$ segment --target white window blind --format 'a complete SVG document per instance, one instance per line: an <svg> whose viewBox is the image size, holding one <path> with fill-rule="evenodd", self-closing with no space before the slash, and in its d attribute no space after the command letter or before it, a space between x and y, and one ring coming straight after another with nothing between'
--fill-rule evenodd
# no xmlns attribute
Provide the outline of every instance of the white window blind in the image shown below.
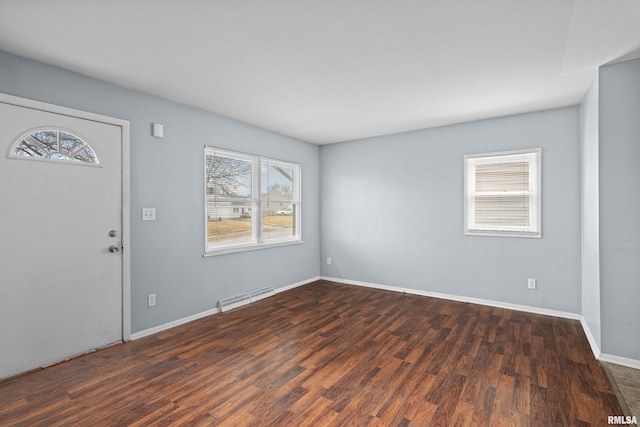
<svg viewBox="0 0 640 427"><path fill-rule="evenodd" d="M465 156L465 234L502 235L511 236L540 237L540 149L525 150Z"/></svg>

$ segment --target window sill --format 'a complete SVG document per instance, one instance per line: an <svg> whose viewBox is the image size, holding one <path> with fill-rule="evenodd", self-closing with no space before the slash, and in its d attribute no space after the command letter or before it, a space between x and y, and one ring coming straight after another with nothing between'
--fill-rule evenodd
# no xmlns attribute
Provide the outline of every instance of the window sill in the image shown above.
<svg viewBox="0 0 640 427"><path fill-rule="evenodd" d="M504 237L527 238L541 238L541 232L524 232L510 231L488 230L473 230L465 230L464 234L470 236L477 236L500 237Z"/></svg>
<svg viewBox="0 0 640 427"><path fill-rule="evenodd" d="M234 247L215 249L206 250L203 256L207 257L252 251L270 248L287 246L303 244L304 242L301 240L293 240L291 241L285 241L270 243L257 244L238 247L239 246Z"/></svg>

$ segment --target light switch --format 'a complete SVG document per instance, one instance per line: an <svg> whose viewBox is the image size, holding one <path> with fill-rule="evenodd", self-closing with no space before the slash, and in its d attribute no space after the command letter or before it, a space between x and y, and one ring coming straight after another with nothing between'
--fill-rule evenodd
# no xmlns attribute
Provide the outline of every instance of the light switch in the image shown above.
<svg viewBox="0 0 640 427"><path fill-rule="evenodd" d="M155 221L156 219L156 213L155 208L142 208L142 220L145 221Z"/></svg>

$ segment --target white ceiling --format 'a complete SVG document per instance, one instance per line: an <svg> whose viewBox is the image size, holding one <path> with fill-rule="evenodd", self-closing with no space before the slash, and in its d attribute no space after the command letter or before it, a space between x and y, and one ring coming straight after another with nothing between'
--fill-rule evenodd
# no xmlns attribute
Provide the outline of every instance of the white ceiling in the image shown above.
<svg viewBox="0 0 640 427"><path fill-rule="evenodd" d="M140 90L314 143L322 144L570 105L579 104L600 65L622 59L640 58L640 0L187 0L0 0L0 50L51 64L126 87Z"/></svg>

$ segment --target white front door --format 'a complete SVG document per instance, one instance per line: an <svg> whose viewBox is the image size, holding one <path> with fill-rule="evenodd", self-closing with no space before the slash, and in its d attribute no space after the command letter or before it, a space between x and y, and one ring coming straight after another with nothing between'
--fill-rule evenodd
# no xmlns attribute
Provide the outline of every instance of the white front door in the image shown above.
<svg viewBox="0 0 640 427"><path fill-rule="evenodd" d="M122 126L6 103L0 97L0 379L60 361L123 340L122 171ZM95 154L96 163L92 163L91 152ZM86 142L90 149L83 148L82 141Z"/></svg>

